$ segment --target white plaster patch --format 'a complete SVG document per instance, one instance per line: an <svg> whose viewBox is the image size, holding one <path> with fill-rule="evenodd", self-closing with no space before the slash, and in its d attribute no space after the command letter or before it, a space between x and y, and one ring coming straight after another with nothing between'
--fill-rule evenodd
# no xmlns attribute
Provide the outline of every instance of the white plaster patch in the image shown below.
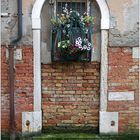
<svg viewBox="0 0 140 140"><path fill-rule="evenodd" d="M14 56L15 60L22 60L22 49L16 49L14 52Z"/></svg>
<svg viewBox="0 0 140 140"><path fill-rule="evenodd" d="M40 132L42 128L42 112L41 111L37 111L35 112L22 112L22 133L25 134L36 132Z"/></svg>
<svg viewBox="0 0 140 140"><path fill-rule="evenodd" d="M118 133L118 112L100 112L100 133L103 134L109 134L110 132L110 134L114 133Z"/></svg>
<svg viewBox="0 0 140 140"><path fill-rule="evenodd" d="M139 47L133 47L132 52L132 58L139 58Z"/></svg>
<svg viewBox="0 0 140 140"><path fill-rule="evenodd" d="M9 15L9 13L1 13L1 17L8 17Z"/></svg>
<svg viewBox="0 0 140 140"><path fill-rule="evenodd" d="M108 100L111 101L121 101L130 100L134 100L134 92L132 91L128 92L109 92Z"/></svg>

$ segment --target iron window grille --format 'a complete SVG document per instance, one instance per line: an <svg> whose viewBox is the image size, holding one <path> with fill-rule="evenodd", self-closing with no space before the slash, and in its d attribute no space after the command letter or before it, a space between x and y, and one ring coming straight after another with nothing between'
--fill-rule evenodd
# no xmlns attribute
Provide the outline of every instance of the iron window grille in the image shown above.
<svg viewBox="0 0 140 140"><path fill-rule="evenodd" d="M54 21L55 19L55 24L58 24L59 21L61 16L65 15L64 10L66 9L70 16L68 17L72 17L71 20L73 19L73 22L70 21L70 28L67 29L64 24L59 24L62 26L53 26L51 27L50 38L51 56L52 62L55 61L91 61L92 49L92 26L84 26L83 30L80 24L82 24L79 22L79 18L83 17L85 13L85 15L89 15L91 17L92 10L91 7L91 0L50 0L50 9L51 17ZM78 44L80 46L75 46ZM77 20L78 18L78 21L75 20Z"/></svg>

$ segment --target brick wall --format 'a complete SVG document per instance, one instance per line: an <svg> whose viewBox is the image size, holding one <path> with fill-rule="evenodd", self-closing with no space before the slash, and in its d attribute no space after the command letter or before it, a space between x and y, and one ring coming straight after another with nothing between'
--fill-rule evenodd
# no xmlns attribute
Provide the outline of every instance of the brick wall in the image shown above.
<svg viewBox="0 0 140 140"><path fill-rule="evenodd" d="M23 59L20 61L15 61L15 99L16 117L16 129L19 131L21 131L21 124L22 126L21 119L21 112L26 111L32 111L33 109L33 55L32 48L29 46L23 46L21 47L23 56L22 54ZM1 94L1 103L2 107L1 108L2 114L1 118L2 132L8 132L9 126L9 99L8 78L8 59L6 59L6 50L4 46L3 45L1 50L2 62L2 68L1 73L2 71L2 78L1 76L2 82L1 80L2 84L1 89L2 87Z"/></svg>
<svg viewBox="0 0 140 140"><path fill-rule="evenodd" d="M56 127L64 126L83 127L89 126L96 129L98 128L99 120L99 97L100 95L99 90L100 64L96 62L91 62L93 63L66 63L68 64L62 63L55 63L48 65L42 65L42 98L43 120L43 127L46 128L51 126Z"/></svg>
<svg viewBox="0 0 140 140"><path fill-rule="evenodd" d="M99 99L100 93L99 88L100 80L100 64L96 62L90 63L55 63L48 65L42 65L42 98L43 120L43 127L46 128L50 126L56 127L61 126L89 126L93 128L98 128L99 120ZM138 75L139 77L138 68L138 59L132 59L132 48L125 47L117 48L108 48L109 58L108 88L108 92L123 92L134 91L134 101L108 101L108 111L115 112L113 111L119 112L119 132L126 131L130 128L130 129L134 129L138 128ZM28 111L33 111L33 51L31 46L22 46L21 49L22 49L23 59L20 61L15 61L15 96L16 118L16 127L18 131L21 131L21 112ZM2 132L8 132L9 126L9 105L8 76L8 59L6 59L6 50L4 46L2 46L1 52L2 62L1 60L2 66L1 73L2 71L1 82L1 93L2 117L1 115Z"/></svg>
<svg viewBox="0 0 140 140"><path fill-rule="evenodd" d="M117 48L119 47L115 48L110 48L108 49L109 57L109 64L108 83L108 90L114 92L121 92L134 91L134 101L109 101L108 104L108 111L114 111L119 112L119 131L121 132L125 131L129 131L129 129L138 129L138 110L139 94L138 96L139 91L138 86L139 88L139 82L138 80L139 76L139 72L138 59L133 59L132 56L132 48L126 47Z"/></svg>
<svg viewBox="0 0 140 140"><path fill-rule="evenodd" d="M8 84L8 63L6 59L6 49L2 48L1 51L1 67L2 65L1 70L1 114L2 112L1 117L1 125L2 131L7 132L9 127L9 99Z"/></svg>

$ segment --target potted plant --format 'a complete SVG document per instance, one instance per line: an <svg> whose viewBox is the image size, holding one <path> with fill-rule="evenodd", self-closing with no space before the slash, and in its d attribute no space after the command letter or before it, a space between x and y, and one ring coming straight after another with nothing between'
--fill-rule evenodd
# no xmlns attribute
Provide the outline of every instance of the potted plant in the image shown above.
<svg viewBox="0 0 140 140"><path fill-rule="evenodd" d="M57 34L55 38L54 45L57 49L58 50L57 54L60 59L69 60L78 60L78 61L82 58L83 60L91 50L92 48L90 32L90 29L93 24L93 17L90 16L86 13L83 14L85 15L80 15L80 13L74 10L68 10L67 6L66 5L63 9L63 13L62 14L57 16L57 18L55 18L51 19L52 24L53 28L53 31Z"/></svg>

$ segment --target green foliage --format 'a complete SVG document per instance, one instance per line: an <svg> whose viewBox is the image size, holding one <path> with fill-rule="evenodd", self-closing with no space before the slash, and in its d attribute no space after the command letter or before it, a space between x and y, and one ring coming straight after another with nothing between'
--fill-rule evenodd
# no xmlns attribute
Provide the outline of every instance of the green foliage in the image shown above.
<svg viewBox="0 0 140 140"><path fill-rule="evenodd" d="M94 17L92 17L88 15L84 17L84 22L87 24L93 24Z"/></svg>
<svg viewBox="0 0 140 140"><path fill-rule="evenodd" d="M57 35L57 43L55 43L56 46L54 47L58 47L59 53L57 54L60 58L61 55L61 59L63 56L65 60L68 59L72 60L72 57L76 60L80 58L80 54L83 61L84 60L89 60L85 58L92 48L92 45L90 41L89 40L91 39L90 36L91 35L90 28L93 24L93 20L94 18L86 13L83 15L79 15L81 14L77 11L73 10L68 11L67 5L66 4L64 8L63 6L63 13L60 15L56 15L58 16L51 19L53 30Z"/></svg>
<svg viewBox="0 0 140 140"><path fill-rule="evenodd" d="M59 27L60 23L60 21L55 19L56 18L52 18L51 20L51 24L52 23L54 27Z"/></svg>
<svg viewBox="0 0 140 140"><path fill-rule="evenodd" d="M66 40L59 42L58 45L59 48L64 49L70 47L70 41L69 40Z"/></svg>
<svg viewBox="0 0 140 140"><path fill-rule="evenodd" d="M88 27L92 25L93 25L94 21L94 18L93 17L86 14L87 15L80 15L79 12L75 11L71 11L71 12L61 14L61 15L56 18L52 18L51 21L51 22L53 26L53 28L57 29L62 28L68 30L73 27L80 27L83 32L86 32L87 28Z"/></svg>
<svg viewBox="0 0 140 140"><path fill-rule="evenodd" d="M77 140L81 139L82 140L86 139L89 140L137 140L139 139L138 135L124 135L126 134L122 135L99 135L92 133L94 134L82 133L48 133L46 134L42 134L41 136L35 137L32 139L35 140L45 139L48 140L52 139L55 140L70 140L72 139Z"/></svg>

